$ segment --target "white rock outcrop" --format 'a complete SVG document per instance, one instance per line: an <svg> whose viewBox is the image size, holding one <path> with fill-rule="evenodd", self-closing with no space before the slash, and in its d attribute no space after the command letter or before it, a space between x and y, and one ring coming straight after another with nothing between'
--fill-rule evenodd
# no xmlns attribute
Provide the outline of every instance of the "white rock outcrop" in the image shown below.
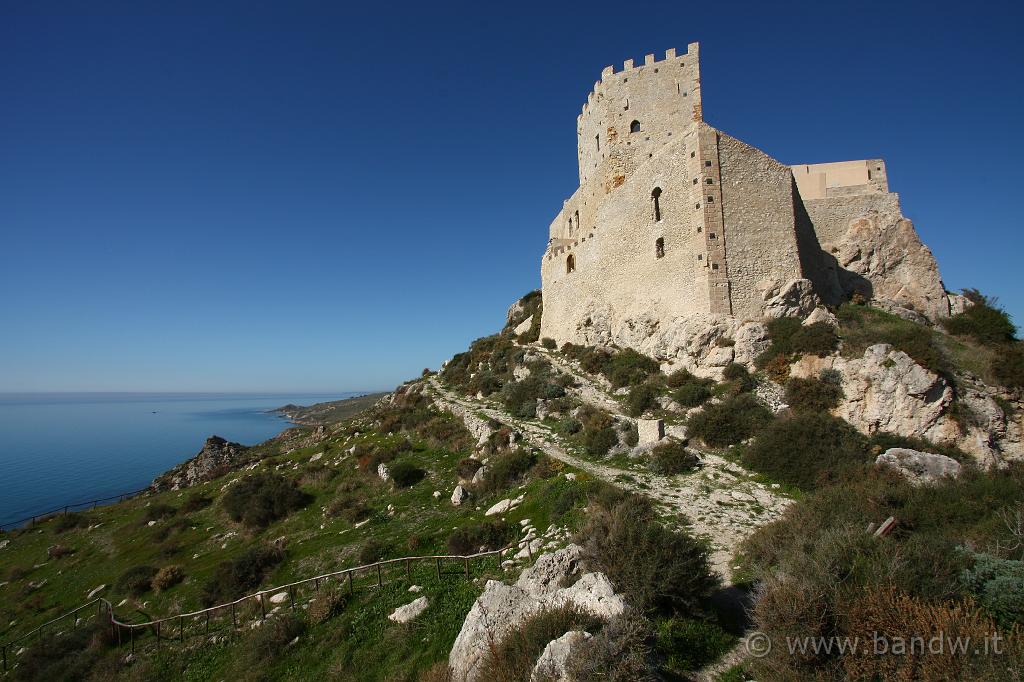
<svg viewBox="0 0 1024 682"><path fill-rule="evenodd" d="M451 498L451 503L456 506L460 506L469 496L468 491L461 485L457 485L454 489Z"/></svg>
<svg viewBox="0 0 1024 682"><path fill-rule="evenodd" d="M621 595L616 594L607 577L599 573L586 573L570 587L561 587L566 579L579 573L581 547L569 544L565 549L541 556L533 566L524 570L513 586L494 580L488 581L483 592L474 604L466 618L449 656L449 664L454 682L476 682L479 678L481 665L493 641L498 641L521 625L526 619L544 609L555 608L571 604L605 620L624 613L626 605Z"/></svg>
<svg viewBox="0 0 1024 682"><path fill-rule="evenodd" d="M772 287L764 292L764 317L771 319L785 317L803 317L809 314L820 304L820 300L814 292L813 285L809 279L794 279L779 287Z"/></svg>
<svg viewBox="0 0 1024 682"><path fill-rule="evenodd" d="M429 605L429 601L426 596L422 596L407 604L397 608L388 617L388 619L399 624L404 624L410 622L423 613Z"/></svg>
<svg viewBox="0 0 1024 682"><path fill-rule="evenodd" d="M566 633L560 637L548 643L537 661L530 678L531 682L561 682L568 679L566 668L567 661L574 648L592 637L589 632L574 630Z"/></svg>
<svg viewBox="0 0 1024 682"><path fill-rule="evenodd" d="M921 452L916 450L904 448L891 448L876 458L877 465L893 468L915 485L932 483L946 477L955 477L959 476L961 469L960 463L953 459L943 455Z"/></svg>

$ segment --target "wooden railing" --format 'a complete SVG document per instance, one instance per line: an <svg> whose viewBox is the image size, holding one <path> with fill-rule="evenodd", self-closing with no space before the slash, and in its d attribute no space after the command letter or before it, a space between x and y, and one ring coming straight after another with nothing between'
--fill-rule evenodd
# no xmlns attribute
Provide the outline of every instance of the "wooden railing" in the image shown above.
<svg viewBox="0 0 1024 682"><path fill-rule="evenodd" d="M64 514L86 508L95 508L103 503L121 502L151 489L147 487L139 490L87 501L65 505L45 512L39 513L17 520L0 524L0 532L20 527L26 524L34 525L36 521L50 517L57 514Z"/></svg>
<svg viewBox="0 0 1024 682"><path fill-rule="evenodd" d="M239 611L250 605L256 613L257 604L261 619L267 616L266 596L287 591L290 607L294 608L296 603L295 594L300 587L311 585L317 593L323 585L332 581L345 585L351 595L355 592L355 580L359 574L377 576L370 586L378 588L384 586L384 568L403 567L406 578L411 580L413 563L432 563L439 581L443 578L442 562L460 562L463 566L457 573L471 579L471 561L496 556L500 567L501 557L507 552L524 547L531 562L534 557L532 543L545 540L545 535L516 541L501 548L468 555L431 555L390 559L327 573L258 591L235 600L195 611L132 624L115 616L113 604L101 597L93 600L46 622L17 638L0 645L2 656L2 670L5 674L10 668L9 655L17 646L34 638L39 639L54 625L70 618L74 619L72 627L78 627L79 621L78 614L92 607L97 608L97 618L107 617L112 636L120 646L127 640L134 654L137 640L149 632L154 636L158 653L164 640L184 642L188 638L201 635L205 637L211 633L211 620L216 631L218 617L225 619L230 613L230 632L238 629Z"/></svg>

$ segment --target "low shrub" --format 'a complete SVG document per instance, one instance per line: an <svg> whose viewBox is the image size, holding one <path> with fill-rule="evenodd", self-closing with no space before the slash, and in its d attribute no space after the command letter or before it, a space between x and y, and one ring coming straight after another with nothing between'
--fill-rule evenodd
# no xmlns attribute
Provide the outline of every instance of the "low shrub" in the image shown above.
<svg viewBox="0 0 1024 682"><path fill-rule="evenodd" d="M862 465L871 459L866 438L846 422L828 414L802 412L772 421L759 434L754 444L743 453L743 460L745 465L774 479L794 485L806 491L834 480L852 467Z"/></svg>
<svg viewBox="0 0 1024 682"><path fill-rule="evenodd" d="M361 485L352 481L346 481L340 485L336 491L335 496L327 505L327 515L336 518L341 518L351 523L357 523L363 521L372 515L373 509L368 503L366 495Z"/></svg>
<svg viewBox="0 0 1024 682"><path fill-rule="evenodd" d="M674 441L667 441L652 449L649 461L649 466L653 472L663 475L671 475L685 473L692 471L699 465L699 459L693 454L681 443Z"/></svg>
<svg viewBox="0 0 1024 682"><path fill-rule="evenodd" d="M347 605L347 597L340 591L336 589L322 589L315 597L309 606L307 613L311 624L316 625L326 622L342 612Z"/></svg>
<svg viewBox="0 0 1024 682"><path fill-rule="evenodd" d="M306 622L296 614L285 612L275 617L266 619L261 626L249 632L240 648L243 653L239 661L240 667L251 668L267 664L281 657L292 642L303 635L307 628Z"/></svg>
<svg viewBox="0 0 1024 682"><path fill-rule="evenodd" d="M790 373L790 360L786 355L781 353L770 357L762 363L759 363L759 366L771 380L781 384L785 382L789 377ZM767 355L763 355L759 357L768 357Z"/></svg>
<svg viewBox="0 0 1024 682"><path fill-rule="evenodd" d="M219 562L213 575L204 587L202 598L203 606L210 606L239 598L259 586L269 571L284 560L285 554L281 548L269 545L251 548L236 558Z"/></svg>
<svg viewBox="0 0 1024 682"><path fill-rule="evenodd" d="M475 458L469 457L461 459L456 467L456 473L459 479L464 480L471 480L476 473L483 465L481 461Z"/></svg>
<svg viewBox="0 0 1024 682"><path fill-rule="evenodd" d="M604 372L614 388L637 385L643 383L651 376L660 373L660 367L656 361L631 349L626 349L613 354Z"/></svg>
<svg viewBox="0 0 1024 682"><path fill-rule="evenodd" d="M630 421L624 421L619 424L618 429L621 442L630 447L635 447L639 441L639 433L637 423Z"/></svg>
<svg viewBox="0 0 1024 682"><path fill-rule="evenodd" d="M118 590L131 596L138 597L146 593L151 589L153 579L157 573L157 569L151 566L145 565L131 567L118 576L117 585Z"/></svg>
<svg viewBox="0 0 1024 682"><path fill-rule="evenodd" d="M804 326L798 318L782 317L768 322L768 334L771 344L755 361L759 368L767 370L767 365L780 355L785 357L787 362L803 354L809 354L824 357L836 349L839 343L839 338L835 328L828 323L819 322Z"/></svg>
<svg viewBox="0 0 1024 682"><path fill-rule="evenodd" d="M772 413L750 394L740 394L729 398L720 403L706 406L702 411L690 416L687 424L688 430L692 436L698 438L710 447L722 447L740 442L752 436L772 419Z"/></svg>
<svg viewBox="0 0 1024 682"><path fill-rule="evenodd" d="M522 380L509 382L502 387L502 399L507 409L515 416L522 418L534 418L536 414L536 404L538 399L553 399L565 396L565 389L556 383L550 382L539 376L532 375Z"/></svg>
<svg viewBox="0 0 1024 682"><path fill-rule="evenodd" d="M372 564L382 560L387 556L390 551L390 547L382 541L376 538L370 538L361 546L357 556L358 561L360 565Z"/></svg>
<svg viewBox="0 0 1024 682"><path fill-rule="evenodd" d="M675 673L680 674L696 671L717 660L735 645L737 638L724 630L713 622L688 618L666 618L658 621L654 627L656 637L654 651L664 660L663 667Z"/></svg>
<svg viewBox="0 0 1024 682"><path fill-rule="evenodd" d="M659 392L655 386L650 383L645 383L633 387L630 391L626 399L626 410L629 415L637 417L647 411L658 407L658 402Z"/></svg>
<svg viewBox="0 0 1024 682"><path fill-rule="evenodd" d="M587 453L594 455L603 456L607 454L611 448L618 444L619 440L618 436L614 428L610 426L598 429L587 429L583 431L582 438L583 446Z"/></svg>
<svg viewBox="0 0 1024 682"><path fill-rule="evenodd" d="M251 528L262 528L298 509L304 507L312 500L311 496L300 490L297 484L277 474L260 472L247 476L228 488L222 499L223 507L231 519Z"/></svg>
<svg viewBox="0 0 1024 682"><path fill-rule="evenodd" d="M1024 343L1016 343L1003 348L992 361L991 366L992 371L998 381L1004 386L1015 389L1024 388Z"/></svg>
<svg viewBox="0 0 1024 682"><path fill-rule="evenodd" d="M487 470L479 486L480 492L485 494L504 489L523 478L537 462L537 454L521 448L508 453L492 457L487 466Z"/></svg>
<svg viewBox="0 0 1024 682"><path fill-rule="evenodd" d="M112 645L109 624L93 623L70 628L61 633L44 633L18 656L16 667L6 674L19 682L49 682L97 679L92 674ZM12 664L13 652L9 652L8 666Z"/></svg>
<svg viewBox="0 0 1024 682"><path fill-rule="evenodd" d="M55 533L59 534L74 529L88 527L91 523L91 519L86 514L74 512L69 513L57 516L54 522L53 529Z"/></svg>
<svg viewBox="0 0 1024 682"><path fill-rule="evenodd" d="M952 368L939 339L942 334L924 326L869 307L845 304L836 310L843 334L843 345L842 354L847 357L860 357L868 346L885 342L904 352L918 364L932 371L945 376L951 376Z"/></svg>
<svg viewBox="0 0 1024 682"><path fill-rule="evenodd" d="M566 416L555 425L555 431L561 435L566 436L572 435L578 433L583 427L582 423L577 419L570 416Z"/></svg>
<svg viewBox="0 0 1024 682"><path fill-rule="evenodd" d="M516 538L517 528L513 524L499 520L486 520L478 524L462 526L452 531L447 539L447 547L450 554L455 555L468 555L477 553L483 549L488 550L501 549Z"/></svg>
<svg viewBox="0 0 1024 682"><path fill-rule="evenodd" d="M177 510L175 507L161 503L157 503L146 507L143 518L143 523L147 523L150 521L159 521L173 516L177 514Z"/></svg>
<svg viewBox="0 0 1024 682"><path fill-rule="evenodd" d="M982 294L975 289L965 289L963 293L974 304L963 312L942 320L942 324L950 334L970 337L982 344L1004 344L1015 340L1016 328L1007 313L997 305L997 300Z"/></svg>
<svg viewBox="0 0 1024 682"><path fill-rule="evenodd" d="M391 479L396 487L405 488L411 487L423 479L426 475L425 471L407 460L401 460L393 464L390 469L390 473Z"/></svg>
<svg viewBox="0 0 1024 682"><path fill-rule="evenodd" d="M545 337L541 339L541 344L544 348L548 349L553 350L558 346L555 340L549 337Z"/></svg>
<svg viewBox="0 0 1024 682"><path fill-rule="evenodd" d="M786 403L794 410L805 412L827 412L838 406L844 395L841 386L833 382L811 377L806 378L794 377L786 381L785 390Z"/></svg>
<svg viewBox="0 0 1024 682"><path fill-rule="evenodd" d="M47 548L47 556L49 560L58 560L64 557L74 554L75 550L72 548L58 543Z"/></svg>
<svg viewBox="0 0 1024 682"><path fill-rule="evenodd" d="M582 646L572 647L566 665L566 679L576 682L654 682L665 678L655 672L651 659L649 642L652 638L650 622L632 610L625 614L613 618Z"/></svg>
<svg viewBox="0 0 1024 682"><path fill-rule="evenodd" d="M704 602L718 585L718 580L710 567L707 547L687 533L666 528L659 521L650 503L642 498L631 496L608 507L592 504L586 523L576 539L583 548L583 556L587 565L606 574L618 591L627 595L627 600L645 611L658 610L688 615L700 614Z"/></svg>
<svg viewBox="0 0 1024 682"><path fill-rule="evenodd" d="M1024 623L1024 561L1005 559L983 553L969 553L973 566L962 573L961 580L966 590L976 599L978 604L999 624L1004 627L1011 627L1015 624Z"/></svg>
<svg viewBox="0 0 1024 682"><path fill-rule="evenodd" d="M600 619L573 604L547 609L529 617L516 628L502 637L497 643L490 646L482 661L480 679L504 681L529 680L538 658L548 643L573 630L596 630L601 624Z"/></svg>
<svg viewBox="0 0 1024 682"><path fill-rule="evenodd" d="M158 592L167 590L183 581L185 576L183 569L177 565L170 565L162 568L153 576L151 584L153 589Z"/></svg>
<svg viewBox="0 0 1024 682"><path fill-rule="evenodd" d="M181 507L181 512L187 514L195 512L209 507L213 502L212 498L201 493L196 492L191 494L186 498Z"/></svg>
<svg viewBox="0 0 1024 682"><path fill-rule="evenodd" d="M712 397L712 392L707 383L694 381L690 383L683 384L672 394L673 400L683 407L696 407L701 405Z"/></svg>

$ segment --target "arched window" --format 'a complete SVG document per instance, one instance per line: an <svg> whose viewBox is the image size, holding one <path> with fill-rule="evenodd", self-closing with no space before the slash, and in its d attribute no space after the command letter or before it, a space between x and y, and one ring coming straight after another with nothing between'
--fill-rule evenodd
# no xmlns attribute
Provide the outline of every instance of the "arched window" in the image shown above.
<svg viewBox="0 0 1024 682"><path fill-rule="evenodd" d="M574 214L575 224L575 230L578 231L579 229L579 212L577 209Z"/></svg>
<svg viewBox="0 0 1024 682"><path fill-rule="evenodd" d="M665 253L664 240L663 238L658 238L655 243L656 251L656 258L660 258L664 257Z"/></svg>
<svg viewBox="0 0 1024 682"><path fill-rule="evenodd" d="M637 120L633 120L630 125L630 133L637 133L641 131L641 123Z"/></svg>
<svg viewBox="0 0 1024 682"><path fill-rule="evenodd" d="M662 191L658 186L652 190L652 196L654 215L655 222L661 221L661 217L660 198Z"/></svg>
<svg viewBox="0 0 1024 682"><path fill-rule="evenodd" d="M576 267L574 255L570 254L567 258L566 263L566 270L567 274L574 272Z"/></svg>

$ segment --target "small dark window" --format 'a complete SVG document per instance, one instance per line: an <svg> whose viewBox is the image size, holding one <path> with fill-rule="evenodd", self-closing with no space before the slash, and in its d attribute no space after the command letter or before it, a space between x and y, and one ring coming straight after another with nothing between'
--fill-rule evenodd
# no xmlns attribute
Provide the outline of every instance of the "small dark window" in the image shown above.
<svg viewBox="0 0 1024 682"><path fill-rule="evenodd" d="M709 239L716 239L716 233L709 233L708 236Z"/></svg>
<svg viewBox="0 0 1024 682"><path fill-rule="evenodd" d="M698 261L702 261L703 260L703 256L702 254L698 254L697 259Z"/></svg>
<svg viewBox="0 0 1024 682"><path fill-rule="evenodd" d="M707 199L707 203L713 203L714 199L713 196L708 196Z"/></svg>
<svg viewBox="0 0 1024 682"><path fill-rule="evenodd" d="M664 257L665 253L664 240L663 238L658 238L655 244L656 254L656 258L660 258Z"/></svg>
<svg viewBox="0 0 1024 682"><path fill-rule="evenodd" d="M694 178L693 180L693 184L695 185L698 184L698 178Z"/></svg>
<svg viewBox="0 0 1024 682"><path fill-rule="evenodd" d="M633 120L630 125L630 133L637 133L641 131L641 123L637 120Z"/></svg>
<svg viewBox="0 0 1024 682"><path fill-rule="evenodd" d="M708 160L705 161L705 166L707 167L711 167L712 165L712 161Z"/></svg>
<svg viewBox="0 0 1024 682"><path fill-rule="evenodd" d="M717 263L713 263L712 266L712 270L718 270L719 268L718 264Z"/></svg>
<svg viewBox="0 0 1024 682"><path fill-rule="evenodd" d="M695 156L695 151L691 151L691 158L694 158Z"/></svg>
<svg viewBox="0 0 1024 682"><path fill-rule="evenodd" d="M701 203L696 203L694 208L699 210L701 205L699 204Z"/></svg>
<svg viewBox="0 0 1024 682"><path fill-rule="evenodd" d="M700 226L698 226L696 231L698 232L696 233L701 233L702 231L702 227Z"/></svg>
<svg viewBox="0 0 1024 682"><path fill-rule="evenodd" d="M655 220L656 222L661 220L660 198L662 191L659 187L655 187L651 195L653 200L654 214Z"/></svg>
<svg viewBox="0 0 1024 682"><path fill-rule="evenodd" d="M566 263L566 270L567 274L574 272L576 268L574 255L570 254L567 258Z"/></svg>
<svg viewBox="0 0 1024 682"><path fill-rule="evenodd" d="M706 184L711 185L713 184L713 180L712 178L708 178L707 180L706 178Z"/></svg>

